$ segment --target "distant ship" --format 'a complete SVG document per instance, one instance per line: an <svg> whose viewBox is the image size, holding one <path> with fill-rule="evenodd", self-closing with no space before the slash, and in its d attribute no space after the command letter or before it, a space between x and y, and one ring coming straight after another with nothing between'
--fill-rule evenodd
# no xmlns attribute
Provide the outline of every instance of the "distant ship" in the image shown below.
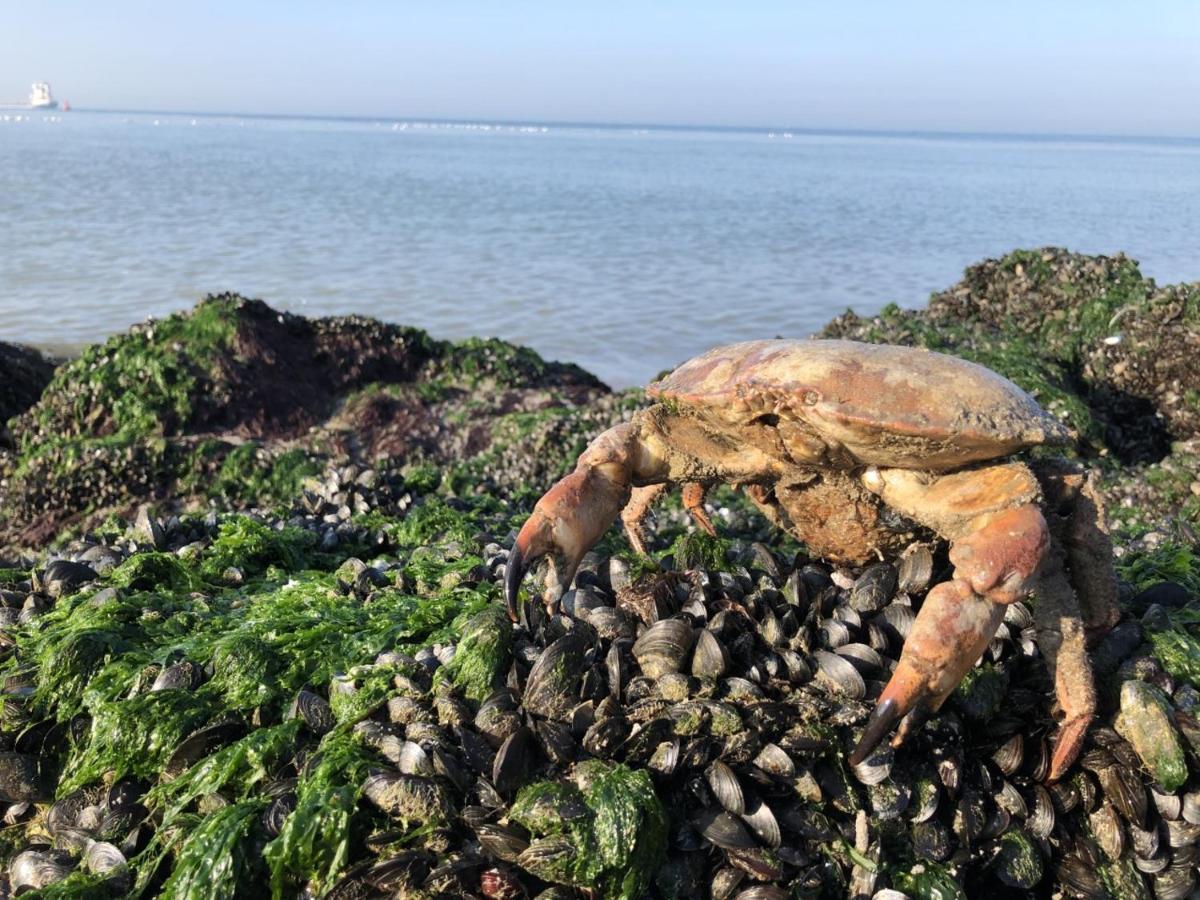
<svg viewBox="0 0 1200 900"><path fill-rule="evenodd" d="M24 103L8 103L0 104L0 109L45 110L52 110L58 108L58 102L53 98L49 83L45 82L37 82L32 85L28 100Z"/></svg>

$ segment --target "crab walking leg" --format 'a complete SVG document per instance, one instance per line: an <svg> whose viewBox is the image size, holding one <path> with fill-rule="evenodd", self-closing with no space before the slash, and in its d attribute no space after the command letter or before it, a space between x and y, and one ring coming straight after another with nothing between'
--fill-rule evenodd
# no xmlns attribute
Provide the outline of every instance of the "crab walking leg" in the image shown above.
<svg viewBox="0 0 1200 900"><path fill-rule="evenodd" d="M1076 594L1064 568L1064 549L1055 543L1049 552L1037 589L1037 601L1034 607L1038 644L1044 654L1055 684L1056 696L1063 715L1055 739L1047 781L1053 783L1063 776L1080 753L1089 727L1095 715L1096 695L1086 650L1085 631Z"/></svg>
<svg viewBox="0 0 1200 900"><path fill-rule="evenodd" d="M1007 464L936 477L907 470L868 470L863 477L864 486L881 495L888 505L930 527L951 540L950 558L955 567L953 578L930 591L910 631L896 669L885 688L850 759L852 765L864 760L897 722L901 725L893 744L898 745L924 715L937 710L985 650L1003 618L1005 605L1026 596L1031 591L1050 540L1046 523L1035 502L1039 488L1031 472L1020 464Z"/></svg>
<svg viewBox="0 0 1200 900"><path fill-rule="evenodd" d="M509 556L505 574L505 594L509 615L516 621L518 610L518 591L525 572L544 557L549 561L543 600L549 606L555 604L571 582L581 559L611 525L630 500L635 484L645 485L665 481L666 467L656 448L652 421L642 414L630 421L613 427L599 435L580 456L575 470L556 483L539 501L518 534Z"/></svg>
<svg viewBox="0 0 1200 900"><path fill-rule="evenodd" d="M716 531L704 507L704 502L708 487L699 482L690 482L684 485L682 492L682 501L685 508L698 526L709 535L716 536Z"/></svg>
<svg viewBox="0 0 1200 900"><path fill-rule="evenodd" d="M647 555L646 540L644 524L652 505L668 488L667 483L662 483L633 488L629 500L621 511L620 516L630 544L635 552L640 555Z"/></svg>

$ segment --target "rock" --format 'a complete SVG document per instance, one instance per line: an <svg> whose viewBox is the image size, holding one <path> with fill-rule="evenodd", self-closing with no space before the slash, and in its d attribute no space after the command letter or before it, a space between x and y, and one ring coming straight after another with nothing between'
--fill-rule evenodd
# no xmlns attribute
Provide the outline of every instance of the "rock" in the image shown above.
<svg viewBox="0 0 1200 900"><path fill-rule="evenodd" d="M1170 703L1159 689L1143 681L1133 679L1123 682L1120 694L1120 712L1114 724L1116 731L1130 743L1149 772L1165 792L1174 792L1187 780L1188 771L1183 749L1174 723Z"/></svg>
<svg viewBox="0 0 1200 900"><path fill-rule="evenodd" d="M0 425L25 411L37 401L53 375L55 364L35 349L15 344L0 343Z"/></svg>
<svg viewBox="0 0 1200 900"><path fill-rule="evenodd" d="M156 518L152 516L148 505L141 505L138 510L134 525L134 531L139 540L148 543L156 549L163 549L165 545L165 537L163 529Z"/></svg>

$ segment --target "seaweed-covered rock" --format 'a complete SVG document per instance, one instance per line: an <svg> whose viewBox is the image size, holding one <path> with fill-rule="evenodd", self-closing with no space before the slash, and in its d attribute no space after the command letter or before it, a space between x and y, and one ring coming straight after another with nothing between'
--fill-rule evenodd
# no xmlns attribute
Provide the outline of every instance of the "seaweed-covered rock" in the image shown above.
<svg viewBox="0 0 1200 900"><path fill-rule="evenodd" d="M513 424L528 429L549 409L556 416L607 393L605 386L577 366L546 362L531 351L496 340L439 341L420 330L357 316L311 319L275 310L260 301L225 294L206 298L192 310L134 326L59 368L36 404L11 422L15 452L0 462L3 480L0 540L24 546L40 545L69 524L92 525L110 511L129 513L142 501L210 500L241 508L297 501L305 479L319 473L329 458L372 462L384 455L393 463L468 461L487 453Z"/></svg>

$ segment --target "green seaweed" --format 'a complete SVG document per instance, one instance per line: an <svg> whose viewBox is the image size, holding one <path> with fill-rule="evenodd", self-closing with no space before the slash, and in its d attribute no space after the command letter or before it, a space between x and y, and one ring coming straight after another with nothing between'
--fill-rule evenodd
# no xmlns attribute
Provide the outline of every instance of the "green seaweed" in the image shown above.
<svg viewBox="0 0 1200 900"><path fill-rule="evenodd" d="M1116 560L1116 566L1120 576L1138 590L1166 581L1178 583L1194 595L1200 597L1200 548L1180 543L1165 541L1156 546L1128 553Z"/></svg>
<svg viewBox="0 0 1200 900"><path fill-rule="evenodd" d="M208 815L182 843L172 873L159 896L165 900L229 900L237 895L247 886L261 880L261 864L249 838L266 804L262 799L240 801Z"/></svg>
<svg viewBox="0 0 1200 900"><path fill-rule="evenodd" d="M504 609L493 605L467 619L460 619L461 625L456 622L460 636L454 657L449 664L439 670L438 677L448 679L469 699L481 702L503 685L504 679L512 660L513 644L512 626Z"/></svg>
<svg viewBox="0 0 1200 900"><path fill-rule="evenodd" d="M590 760L577 765L571 775L572 784L539 782L522 788L510 810L509 817L525 827L536 837L561 836L567 839L562 853L528 861L534 875L554 882L592 888L605 897L632 899L643 895L666 850L667 817L647 773L599 760Z"/></svg>
<svg viewBox="0 0 1200 900"><path fill-rule="evenodd" d="M698 530L685 533L676 540L670 551L675 558L677 569L701 568L716 571L728 571L731 567L728 557L729 543L722 538L710 535L703 531Z"/></svg>
<svg viewBox="0 0 1200 900"><path fill-rule="evenodd" d="M286 820L280 834L267 845L263 852L269 868L272 897L277 899L292 894L298 885L309 881L318 892L328 890L349 859L361 787L371 760L370 754L344 730L334 730L322 741L315 764L311 764L301 778L297 790L297 808Z"/></svg>
<svg viewBox="0 0 1200 900"><path fill-rule="evenodd" d="M217 536L206 553L200 568L201 574L210 579L220 579L229 568L237 568L247 573L260 573L270 565L279 565L290 570L303 568L307 553L314 547L316 539L310 532L290 526L275 529L245 516L234 516L221 524Z"/></svg>

